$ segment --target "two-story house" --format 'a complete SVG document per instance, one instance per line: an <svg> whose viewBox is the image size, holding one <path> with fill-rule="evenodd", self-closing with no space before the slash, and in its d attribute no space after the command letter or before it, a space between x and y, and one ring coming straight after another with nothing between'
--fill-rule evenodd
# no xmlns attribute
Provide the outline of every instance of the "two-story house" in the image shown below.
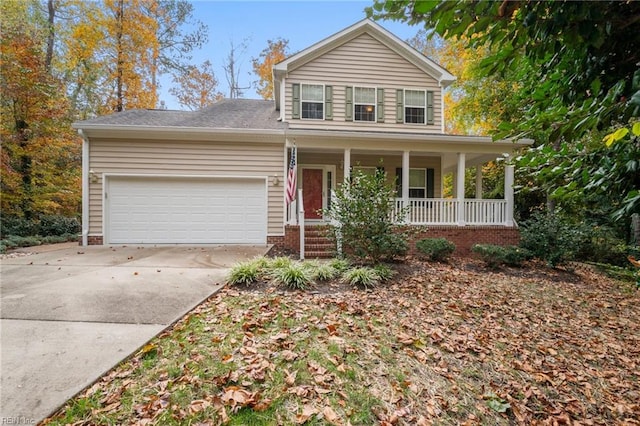
<svg viewBox="0 0 640 426"><path fill-rule="evenodd" d="M275 101L241 99L224 100L199 111L131 110L73 124L83 137L83 244L275 244L298 250L301 229L323 223L322 210L330 205L331 192L355 170L368 171L384 166L389 182L397 186L397 207L409 206L408 224L428 225L430 235L445 235L467 249L473 242L514 243L518 235L513 219L513 167L506 165L505 200L481 200L482 173L476 174L477 199L464 199L464 170L510 154L532 141L492 141L489 137L445 135L442 92L456 77L374 22L364 20L288 58L273 68ZM287 204L285 192L288 171L294 151L297 176L296 200ZM443 198L443 175L454 173L455 198Z"/></svg>

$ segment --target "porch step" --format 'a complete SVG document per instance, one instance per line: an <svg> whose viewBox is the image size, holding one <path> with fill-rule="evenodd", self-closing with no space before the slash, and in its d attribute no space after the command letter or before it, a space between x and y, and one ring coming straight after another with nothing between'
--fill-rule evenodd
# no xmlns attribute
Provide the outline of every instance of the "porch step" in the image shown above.
<svg viewBox="0 0 640 426"><path fill-rule="evenodd" d="M329 258L333 257L335 250L335 245L328 236L328 227L322 226L312 226L305 228L305 258Z"/></svg>
<svg viewBox="0 0 640 426"><path fill-rule="evenodd" d="M316 252L312 251L306 251L305 249L305 258L308 259L328 259L333 257L333 256L332 252L326 251L320 251Z"/></svg>

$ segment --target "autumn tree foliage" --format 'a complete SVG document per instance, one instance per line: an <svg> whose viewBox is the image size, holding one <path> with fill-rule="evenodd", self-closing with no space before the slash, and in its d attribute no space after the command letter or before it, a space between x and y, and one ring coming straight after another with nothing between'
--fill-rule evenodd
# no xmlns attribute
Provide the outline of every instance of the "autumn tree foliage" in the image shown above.
<svg viewBox="0 0 640 426"><path fill-rule="evenodd" d="M40 18L33 14L33 3L5 2L1 4L2 33L0 39L0 69L2 76L0 87L1 110L0 137L2 141L2 193L1 206L3 215L33 218L39 214L73 214L78 211L80 199L80 147L79 138L71 132L68 106L60 80L50 74L49 63L46 46L47 26L36 20L29 21L28 17Z"/></svg>
<svg viewBox="0 0 640 426"><path fill-rule="evenodd" d="M168 90L172 95L176 97L181 105L191 110L197 110L208 106L225 97L221 92L217 91L218 81L215 76L212 65L210 61L206 61L199 67L191 66L183 73L174 77L173 82L177 85Z"/></svg>
<svg viewBox="0 0 640 426"><path fill-rule="evenodd" d="M134 108L154 108L158 105L159 75L165 73L181 74L189 66L190 52L207 41L206 26L198 21L194 22L195 29L190 32L182 30L184 24L192 21L193 5L183 0L103 0L99 2L87 2L69 3L66 12L70 15L68 29L59 44L65 55L63 66L70 88L70 96L79 113L100 114Z"/></svg>
<svg viewBox="0 0 640 426"><path fill-rule="evenodd" d="M178 73L187 68L190 52L206 41L206 26L192 19L193 5L185 0L102 0L91 2L80 0L18 0L0 2L1 60L0 103L1 121L0 125L2 172L2 216L35 219L44 214L76 215L80 212L81 192L81 141L71 127L71 122L101 114L133 108L155 108L158 102L158 76L163 73ZM186 31L185 23L194 24Z"/></svg>
<svg viewBox="0 0 640 426"><path fill-rule="evenodd" d="M264 99L274 99L273 86L273 73L272 75L273 66L285 59L288 55L288 40L279 38L274 40L268 40L268 46L260 53L258 58L252 58L253 70L260 79L256 82L257 92Z"/></svg>

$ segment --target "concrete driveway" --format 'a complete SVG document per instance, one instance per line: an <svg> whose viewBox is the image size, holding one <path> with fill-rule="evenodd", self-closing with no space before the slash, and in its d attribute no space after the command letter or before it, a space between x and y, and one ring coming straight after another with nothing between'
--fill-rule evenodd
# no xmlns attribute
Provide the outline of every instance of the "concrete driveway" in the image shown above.
<svg viewBox="0 0 640 426"><path fill-rule="evenodd" d="M66 401L220 288L229 267L237 262L266 253L267 246L155 247L120 246L106 247L80 247L76 243L26 249L24 254L15 254L0 260L0 309L1 373L0 418L14 424L29 424L44 419Z"/></svg>

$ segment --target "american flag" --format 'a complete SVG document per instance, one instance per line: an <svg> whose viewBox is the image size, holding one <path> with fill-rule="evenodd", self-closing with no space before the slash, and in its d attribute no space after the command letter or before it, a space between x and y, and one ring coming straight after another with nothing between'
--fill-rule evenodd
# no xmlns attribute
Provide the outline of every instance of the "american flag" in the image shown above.
<svg viewBox="0 0 640 426"><path fill-rule="evenodd" d="M291 157L288 170L286 190L286 203L289 204L295 199L296 195L297 176L296 155L296 149L294 146L291 151Z"/></svg>

